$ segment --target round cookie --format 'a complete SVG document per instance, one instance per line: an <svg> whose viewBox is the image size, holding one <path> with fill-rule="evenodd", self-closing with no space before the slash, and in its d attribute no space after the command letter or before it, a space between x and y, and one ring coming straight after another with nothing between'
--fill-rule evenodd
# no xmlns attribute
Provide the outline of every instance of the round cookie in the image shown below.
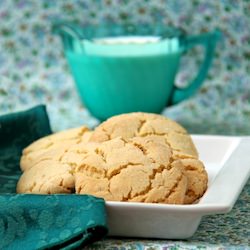
<svg viewBox="0 0 250 250"><path fill-rule="evenodd" d="M161 115L154 114L148 113L142 113L139 112L135 113L131 113L115 116L109 119L98 126L94 131L90 138L90 141L102 142L121 136L124 140L137 136L143 137L147 135L153 135L164 136L169 144L173 150L173 156L177 158L197 158L198 154L190 136L184 128L180 125L174 121L167 118Z"/></svg>
<svg viewBox="0 0 250 250"><path fill-rule="evenodd" d="M82 143L70 145L71 147L60 146L51 148L45 152L40 155L34 162L33 166L25 170L21 176L17 185L17 193L40 193L44 194L65 193L75 193L75 182L74 171L77 166L81 164L82 160L85 158L88 151L91 147L91 145L96 145L96 143L91 143L87 146L87 142L80 142Z"/></svg>
<svg viewBox="0 0 250 250"><path fill-rule="evenodd" d="M85 147L90 146L81 164L75 168L75 185L76 193L85 194L89 194L104 198L105 200L118 201L148 202L155 203L183 204L187 186L187 179L184 173L181 161L172 159L172 151L170 147L164 143L165 139L158 136L153 136L149 136L132 138L125 141L123 138L119 137L100 143L90 143Z"/></svg>
<svg viewBox="0 0 250 250"><path fill-rule="evenodd" d="M70 129L53 134L42 138L34 142L24 149L20 162L20 166L23 171L27 170L33 166L38 162L48 157L48 153L52 155L54 152L54 150L66 150L71 146L79 143L88 141L91 134L87 127L83 126L82 127Z"/></svg>
<svg viewBox="0 0 250 250"><path fill-rule="evenodd" d="M25 193L44 194L67 193L75 193L75 181L71 167L67 164L63 164L59 162L51 160L46 160L37 164L35 168L31 168L25 171L21 176L18 182L17 187L17 193Z"/></svg>
<svg viewBox="0 0 250 250"><path fill-rule="evenodd" d="M187 132L181 125L163 116L154 114L137 112L139 113L132 113L115 116L109 119L98 126L90 137L90 141L97 141L101 142L110 140L119 136L126 140L130 138L139 137L143 138L150 135L157 136L165 139L165 144L169 145L173 153L173 159L182 161L184 166L185 166L184 171L188 181L188 188L185 199L185 204L193 203L203 195L207 188L207 181L208 179L207 174L203 165L198 159L198 153L189 134Z"/></svg>

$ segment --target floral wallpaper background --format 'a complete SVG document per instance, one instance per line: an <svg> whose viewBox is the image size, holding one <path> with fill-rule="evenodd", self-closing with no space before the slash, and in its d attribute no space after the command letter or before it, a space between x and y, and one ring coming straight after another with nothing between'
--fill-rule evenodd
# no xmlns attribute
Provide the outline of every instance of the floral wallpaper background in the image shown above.
<svg viewBox="0 0 250 250"><path fill-rule="evenodd" d="M216 56L207 78L202 87L197 94L188 100L164 110L164 114L180 122L192 133L215 134L236 134L241 135L250 134L250 10L250 1L245 0L222 0L218 1L196 0L187 1L183 0L143 0L139 1L131 0L74 0L68 1L42 0L38 1L26 0L0 0L0 114L24 109L43 102L47 105L52 127L55 131L84 124L94 126L98 123L81 104L65 59L60 38L51 33L51 21L60 19L80 22L84 24L104 22L135 23L155 23L160 22L182 28L189 34L196 34L217 28L221 30L223 36L216 50ZM181 68L176 80L179 84L184 84L194 76L202 57L199 49L193 49L182 59Z"/></svg>

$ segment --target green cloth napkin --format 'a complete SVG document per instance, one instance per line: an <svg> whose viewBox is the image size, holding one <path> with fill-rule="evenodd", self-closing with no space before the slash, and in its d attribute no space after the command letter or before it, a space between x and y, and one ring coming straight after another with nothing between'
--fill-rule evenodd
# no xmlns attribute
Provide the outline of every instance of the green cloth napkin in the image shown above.
<svg viewBox="0 0 250 250"><path fill-rule="evenodd" d="M41 105L34 108L21 112L0 116L0 249L74 249L85 246L90 243L103 238L107 233L105 204L104 200L96 197L85 195L43 195L15 194L15 189L17 181L21 173L19 166L19 162L22 150L25 147L35 140L51 133L48 117L46 111L45 106Z"/></svg>

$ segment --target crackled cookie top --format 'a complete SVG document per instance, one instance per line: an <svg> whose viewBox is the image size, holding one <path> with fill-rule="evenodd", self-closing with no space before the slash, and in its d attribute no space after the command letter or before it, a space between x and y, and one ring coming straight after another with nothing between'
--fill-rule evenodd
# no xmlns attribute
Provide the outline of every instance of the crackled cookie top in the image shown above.
<svg viewBox="0 0 250 250"><path fill-rule="evenodd" d="M73 145L83 142L87 142L89 138L91 133L86 126L82 126L82 127L70 129L50 135L42 138L34 142L24 149L23 152L20 163L21 168L23 171L28 169L32 167L39 161L45 157L48 157L48 154L53 155L54 150L63 150L68 148Z"/></svg>
<svg viewBox="0 0 250 250"><path fill-rule="evenodd" d="M126 141L120 137L104 142L96 144L89 150L82 162L82 164L75 169L75 183L76 193L85 194L91 194L108 200L119 201L136 201L145 202L183 204L187 185L187 180L183 170L183 166L181 162L172 158L172 151L170 147L164 143L165 139L157 136L146 136L144 137L136 137L126 140Z"/></svg>
<svg viewBox="0 0 250 250"><path fill-rule="evenodd" d="M71 167L67 164L63 164L57 161L50 160L46 160L37 164L36 167L26 170L22 175L18 182L17 187L17 193L26 193L45 194L66 193L70 193L74 192L75 186L75 182L73 174Z"/></svg>
<svg viewBox="0 0 250 250"><path fill-rule="evenodd" d="M198 154L196 149L190 136L184 128L174 121L160 115L147 113L132 113L115 116L107 120L97 127L90 137L90 141L99 141L101 142L110 140L119 136L125 140L130 138L139 137L143 138L151 135L163 139L162 143L168 144L173 153L172 157L177 160L181 160L183 165L185 166L184 171L188 181L188 188L186 193L185 202L187 204L193 203L203 195L207 187L207 181L208 177L203 164L198 159Z"/></svg>
<svg viewBox="0 0 250 250"><path fill-rule="evenodd" d="M21 167L24 172L19 180L17 187L17 193L40 193L44 194L63 193L91 194L112 201L126 201L160 203L177 204L190 204L196 202L206 192L208 177L203 164L198 158L198 154L190 136L181 125L161 115L142 113L130 113L113 117L101 124L93 132L84 127L68 130L42 138L24 149L21 161Z"/></svg>
<svg viewBox="0 0 250 250"><path fill-rule="evenodd" d="M115 116L111 118L104 122L96 128L90 138L91 141L96 141L100 142L109 140L120 136L124 139L132 138L136 136L143 137L149 135L155 135L162 136L166 138L173 151L174 157L181 158L197 158L198 154L190 136L187 132L182 126L175 122L161 115L146 113L132 113Z"/></svg>

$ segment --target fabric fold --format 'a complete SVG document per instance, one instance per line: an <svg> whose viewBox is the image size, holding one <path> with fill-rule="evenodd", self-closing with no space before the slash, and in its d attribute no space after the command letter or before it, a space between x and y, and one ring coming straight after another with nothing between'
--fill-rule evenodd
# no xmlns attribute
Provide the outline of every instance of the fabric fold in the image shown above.
<svg viewBox="0 0 250 250"><path fill-rule="evenodd" d="M16 184L21 173L19 165L20 158L23 148L39 138L50 134L51 130L45 106L40 105L31 109L24 111L0 116L0 240L0 249L76 249L87 245L103 238L108 233L105 205L104 200L93 196L86 195L66 194L51 195L15 194Z"/></svg>

